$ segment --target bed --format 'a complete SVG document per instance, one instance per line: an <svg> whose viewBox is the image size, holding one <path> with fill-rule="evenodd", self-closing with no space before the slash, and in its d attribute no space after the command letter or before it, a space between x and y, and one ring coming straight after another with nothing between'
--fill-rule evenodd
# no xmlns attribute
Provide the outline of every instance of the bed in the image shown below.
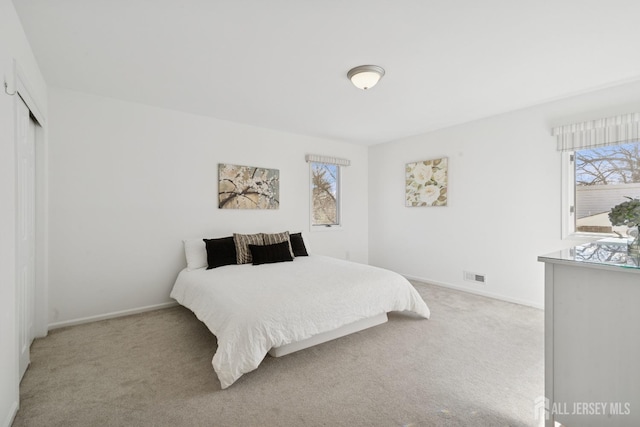
<svg viewBox="0 0 640 427"><path fill-rule="evenodd" d="M228 387L244 374L256 369L268 352L276 357L385 322L389 311L410 312L417 318L430 318L429 308L412 285L403 277L388 270L318 255L310 255L287 262L256 265L247 264L222 266L214 269L185 269L180 271L170 296L194 313L217 338L218 348L211 362L223 389Z"/></svg>

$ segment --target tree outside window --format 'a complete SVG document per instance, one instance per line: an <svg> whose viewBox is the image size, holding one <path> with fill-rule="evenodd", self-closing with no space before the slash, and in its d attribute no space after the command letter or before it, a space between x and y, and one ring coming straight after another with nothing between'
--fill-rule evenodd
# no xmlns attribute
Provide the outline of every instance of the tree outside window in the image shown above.
<svg viewBox="0 0 640 427"><path fill-rule="evenodd" d="M575 151L575 205L576 231L583 232L617 233L624 235L627 231L626 227L616 227L612 225L608 218L611 208L620 203L626 201L625 197L640 197L640 142Z"/></svg>
<svg viewBox="0 0 640 427"><path fill-rule="evenodd" d="M339 193L339 180L340 166L333 164L311 162L311 169L312 193L311 220L312 226L335 226L340 224Z"/></svg>

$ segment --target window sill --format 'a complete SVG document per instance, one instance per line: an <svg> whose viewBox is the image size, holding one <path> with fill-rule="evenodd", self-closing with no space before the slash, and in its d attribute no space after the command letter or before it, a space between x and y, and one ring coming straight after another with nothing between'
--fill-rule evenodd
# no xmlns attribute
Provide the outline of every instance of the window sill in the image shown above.
<svg viewBox="0 0 640 427"><path fill-rule="evenodd" d="M578 241L591 242L607 238L607 239L614 238L618 239L621 241L626 241L629 239L626 237L619 238L621 237L614 233L600 233L578 232L574 232L564 237L563 240L571 240Z"/></svg>

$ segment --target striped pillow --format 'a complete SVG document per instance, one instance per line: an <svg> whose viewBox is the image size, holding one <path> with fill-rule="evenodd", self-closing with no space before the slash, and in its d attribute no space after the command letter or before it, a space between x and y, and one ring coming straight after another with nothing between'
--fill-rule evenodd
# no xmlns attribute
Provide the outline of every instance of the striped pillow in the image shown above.
<svg viewBox="0 0 640 427"><path fill-rule="evenodd" d="M270 234L262 233L263 240L265 245L270 245L280 243L287 242L292 257L295 256L291 245L289 232L286 231L281 233L274 233Z"/></svg>
<svg viewBox="0 0 640 427"><path fill-rule="evenodd" d="M252 256L250 251L248 247L249 244L256 245L264 245L262 234L257 234L247 235L234 233L233 236L234 243L236 248L237 264L244 264L252 262Z"/></svg>

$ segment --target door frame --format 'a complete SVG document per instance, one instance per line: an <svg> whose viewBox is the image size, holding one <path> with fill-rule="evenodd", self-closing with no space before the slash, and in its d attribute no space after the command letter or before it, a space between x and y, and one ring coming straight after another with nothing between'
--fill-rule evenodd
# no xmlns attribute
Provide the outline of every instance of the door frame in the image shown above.
<svg viewBox="0 0 640 427"><path fill-rule="evenodd" d="M5 72L5 93L14 96L14 147L18 145L18 97L22 99L30 111L35 123L35 188L35 268L34 337L45 337L48 332L48 186L48 146L47 121L40 102L35 96L35 92L25 74L14 59L10 61Z"/></svg>

